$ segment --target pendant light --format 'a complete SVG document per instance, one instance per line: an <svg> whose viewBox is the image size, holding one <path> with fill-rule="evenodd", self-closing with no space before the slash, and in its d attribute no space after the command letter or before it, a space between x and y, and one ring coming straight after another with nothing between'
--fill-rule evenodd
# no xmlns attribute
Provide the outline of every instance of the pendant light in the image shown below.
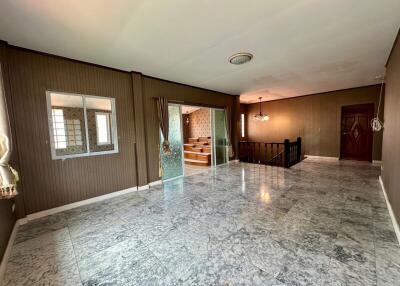
<svg viewBox="0 0 400 286"><path fill-rule="evenodd" d="M371 126L373 131L376 132L380 132L383 127L383 123L379 118L379 114L382 96L384 86L385 82L385 75L380 75L382 76L377 76L376 79L380 79L381 81L380 95L379 100L376 117L374 117L371 121Z"/></svg>
<svg viewBox="0 0 400 286"><path fill-rule="evenodd" d="M254 115L253 118L253 120L257 121L261 121L262 122L267 121L269 120L269 116L267 114L263 114L261 110L261 101L262 97L259 97L259 113Z"/></svg>
<svg viewBox="0 0 400 286"><path fill-rule="evenodd" d="M186 123L188 126L190 122L189 115L189 111L186 111Z"/></svg>

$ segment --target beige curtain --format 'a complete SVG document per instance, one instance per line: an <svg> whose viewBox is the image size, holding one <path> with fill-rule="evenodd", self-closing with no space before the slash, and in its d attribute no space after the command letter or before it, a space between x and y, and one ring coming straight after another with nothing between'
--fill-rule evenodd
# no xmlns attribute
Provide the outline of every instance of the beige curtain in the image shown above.
<svg viewBox="0 0 400 286"><path fill-rule="evenodd" d="M9 120L3 79L2 68L0 63L0 199L10 198L17 195L17 188L18 174L9 164L12 149L11 132L10 124Z"/></svg>
<svg viewBox="0 0 400 286"><path fill-rule="evenodd" d="M234 155L233 146L232 148L231 130L231 109L229 106L225 108L225 122L227 138L227 142L228 154L229 157L233 157Z"/></svg>
<svg viewBox="0 0 400 286"><path fill-rule="evenodd" d="M164 140L162 144L164 154L168 155L172 154L171 153L170 145L168 140L169 136L169 121L168 106L168 102L167 98L163 97L158 97L157 100L158 117L161 131L163 135Z"/></svg>

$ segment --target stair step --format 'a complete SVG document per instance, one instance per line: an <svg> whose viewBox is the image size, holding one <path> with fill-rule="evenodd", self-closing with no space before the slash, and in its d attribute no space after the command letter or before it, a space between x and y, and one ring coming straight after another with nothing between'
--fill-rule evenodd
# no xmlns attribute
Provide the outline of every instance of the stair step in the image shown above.
<svg viewBox="0 0 400 286"><path fill-rule="evenodd" d="M193 159L189 159L185 158L184 161L187 164L202 166L209 166L210 164L210 162L198 160Z"/></svg>
<svg viewBox="0 0 400 286"><path fill-rule="evenodd" d="M195 154L207 156L211 155L211 153L205 152L201 152L191 151L185 150L184 153L193 154Z"/></svg>

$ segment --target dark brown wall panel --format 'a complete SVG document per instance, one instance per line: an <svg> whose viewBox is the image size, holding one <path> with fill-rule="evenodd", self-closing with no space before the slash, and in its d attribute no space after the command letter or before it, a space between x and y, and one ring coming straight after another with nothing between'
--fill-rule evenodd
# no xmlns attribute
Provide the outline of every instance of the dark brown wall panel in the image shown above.
<svg viewBox="0 0 400 286"><path fill-rule="evenodd" d="M171 101L188 104L201 105L223 108L227 106L232 106L233 102L233 96L207 90L169 82L149 77L143 76L143 90L145 101L145 122L146 126L148 169L149 182L151 182L159 180L159 131L157 115L157 111L155 97L166 97Z"/></svg>
<svg viewBox="0 0 400 286"><path fill-rule="evenodd" d="M233 116L232 120L232 136L233 140L232 144L235 153L233 158L238 159L239 142L241 137L240 132L240 123L241 111L240 96L239 98L238 96L233 98L233 102L232 115Z"/></svg>
<svg viewBox="0 0 400 286"><path fill-rule="evenodd" d="M138 73L132 73L132 83L134 103L134 110L133 110L135 118L135 134L136 138L135 145L136 143L137 165L137 171L138 185L141 186L148 184L147 165L147 160L146 156L147 150L146 138L145 125L144 104L144 100L142 80L142 75Z"/></svg>
<svg viewBox="0 0 400 286"><path fill-rule="evenodd" d="M10 236L16 220L11 208L12 206L13 200L0 200L0 262L2 258L7 246L8 242Z"/></svg>
<svg viewBox="0 0 400 286"><path fill-rule="evenodd" d="M400 222L400 138L400 41L397 41L392 51L387 67L387 72L385 93L385 114L383 138L383 152L382 156L383 164L383 170L382 175L385 188L390 202L398 222Z"/></svg>
<svg viewBox="0 0 400 286"><path fill-rule="evenodd" d="M25 187L24 192L25 203L27 214L94 197L136 186L135 137L131 75L127 73L33 52L13 47L8 47L8 54L11 89L16 117L16 127L21 163L22 182ZM50 151L48 123L45 90L59 91L116 98L116 110L119 145L119 153L61 160L52 160Z"/></svg>
<svg viewBox="0 0 400 286"><path fill-rule="evenodd" d="M275 142L282 141L286 138L294 140L299 136L303 138L303 153L310 155L339 157L340 153L340 132L341 106L366 103L374 103L377 110L380 89L379 85L370 86L330 92L288 99L266 102L262 103L262 111L267 113L270 117L270 120L266 122L256 122L252 120L252 116L259 111L259 104L251 104L246 107L241 108L247 112L246 136L248 136L248 140L258 141ZM374 133L373 144L373 160L381 160L382 132ZM381 105L381 114L383 114L383 105Z"/></svg>

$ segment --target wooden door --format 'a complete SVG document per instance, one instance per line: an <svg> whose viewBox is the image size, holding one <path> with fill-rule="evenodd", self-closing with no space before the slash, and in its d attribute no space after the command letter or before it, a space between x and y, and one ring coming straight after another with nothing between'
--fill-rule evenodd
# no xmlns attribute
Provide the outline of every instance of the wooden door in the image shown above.
<svg viewBox="0 0 400 286"><path fill-rule="evenodd" d="M372 152L373 132L370 123L374 114L374 104L362 104L360 105L342 106L341 131L341 159L345 159L365 161L372 161Z"/></svg>

